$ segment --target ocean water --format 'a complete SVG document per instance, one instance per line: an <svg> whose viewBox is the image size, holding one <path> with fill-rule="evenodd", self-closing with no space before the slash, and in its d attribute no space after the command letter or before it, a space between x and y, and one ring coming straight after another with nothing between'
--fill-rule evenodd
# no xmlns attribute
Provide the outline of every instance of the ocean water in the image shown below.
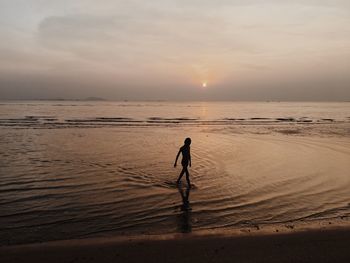
<svg viewBox="0 0 350 263"><path fill-rule="evenodd" d="M0 102L0 245L39 242L53 240L102 236L172 233L180 232L187 233L207 229L238 228L289 222L325 220L350 218L350 103L268 102L92 102L67 101ZM190 172L193 188L187 189L185 179L179 188L175 183L181 167L173 168L174 159L186 136L191 138L192 165Z"/></svg>

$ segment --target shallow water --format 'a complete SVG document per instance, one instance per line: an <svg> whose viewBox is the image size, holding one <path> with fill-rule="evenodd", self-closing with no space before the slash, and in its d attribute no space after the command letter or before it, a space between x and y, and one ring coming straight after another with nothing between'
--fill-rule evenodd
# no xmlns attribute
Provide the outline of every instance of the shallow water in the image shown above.
<svg viewBox="0 0 350 263"><path fill-rule="evenodd" d="M0 135L0 220L1 244L27 243L40 241L121 234L190 232L205 229L249 226L306 220L341 218L350 216L350 141L349 130L350 103L186 103L168 103L102 102L30 102L4 103L0 107L1 122ZM187 191L185 179L179 189L174 183L181 169L172 167L176 153L187 135L191 137L193 142L191 149L193 165L190 170L193 188ZM127 126L119 121L127 119ZM297 122L306 119L312 122ZM73 123L67 120L82 120ZM140 121L133 124L130 120Z"/></svg>

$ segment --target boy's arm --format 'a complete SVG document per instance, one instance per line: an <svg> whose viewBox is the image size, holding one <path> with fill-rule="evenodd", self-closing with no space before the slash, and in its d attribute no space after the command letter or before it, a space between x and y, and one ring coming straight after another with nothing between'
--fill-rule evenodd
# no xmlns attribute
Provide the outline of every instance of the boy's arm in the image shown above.
<svg viewBox="0 0 350 263"><path fill-rule="evenodd" d="M189 165L191 168L191 155L189 151Z"/></svg>
<svg viewBox="0 0 350 263"><path fill-rule="evenodd" d="M177 155L175 160L174 167L176 167L178 158L180 154L181 150L182 149L180 149Z"/></svg>

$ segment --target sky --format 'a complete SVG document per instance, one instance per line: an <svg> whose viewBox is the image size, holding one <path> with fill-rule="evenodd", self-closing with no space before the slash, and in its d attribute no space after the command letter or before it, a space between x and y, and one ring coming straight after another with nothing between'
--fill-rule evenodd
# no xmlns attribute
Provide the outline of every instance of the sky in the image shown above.
<svg viewBox="0 0 350 263"><path fill-rule="evenodd" d="M56 98L75 99L90 97L100 97L112 100L242 100L333 101L350 101L350 1L344 0L146 0L0 0L0 99L52 99Z"/></svg>

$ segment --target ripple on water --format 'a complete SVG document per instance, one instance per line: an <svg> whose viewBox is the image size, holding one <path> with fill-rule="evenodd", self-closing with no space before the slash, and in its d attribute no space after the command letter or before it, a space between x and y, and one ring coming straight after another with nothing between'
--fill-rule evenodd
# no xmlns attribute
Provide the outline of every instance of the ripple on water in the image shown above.
<svg viewBox="0 0 350 263"><path fill-rule="evenodd" d="M4 231L4 240L31 240L39 238L55 239L117 233L158 232L193 231L200 229L323 218L349 214L349 191L350 181L348 177L350 149L349 140L334 138L329 139L289 136L263 136L224 134L216 132L208 133L191 129L184 131L157 129L153 131L147 128L133 131L89 130L78 131L81 136L72 136L71 130L44 131L34 134L27 131L16 131L16 136L9 134L1 139L12 165L2 167L0 187L0 209L7 212L0 215L0 224L12 230ZM182 142L184 133L189 134L194 142L191 148L192 155L191 180L195 187L187 192L185 177L180 188L174 183L182 167L172 167L176 153ZM35 150L25 152L22 148Z"/></svg>

